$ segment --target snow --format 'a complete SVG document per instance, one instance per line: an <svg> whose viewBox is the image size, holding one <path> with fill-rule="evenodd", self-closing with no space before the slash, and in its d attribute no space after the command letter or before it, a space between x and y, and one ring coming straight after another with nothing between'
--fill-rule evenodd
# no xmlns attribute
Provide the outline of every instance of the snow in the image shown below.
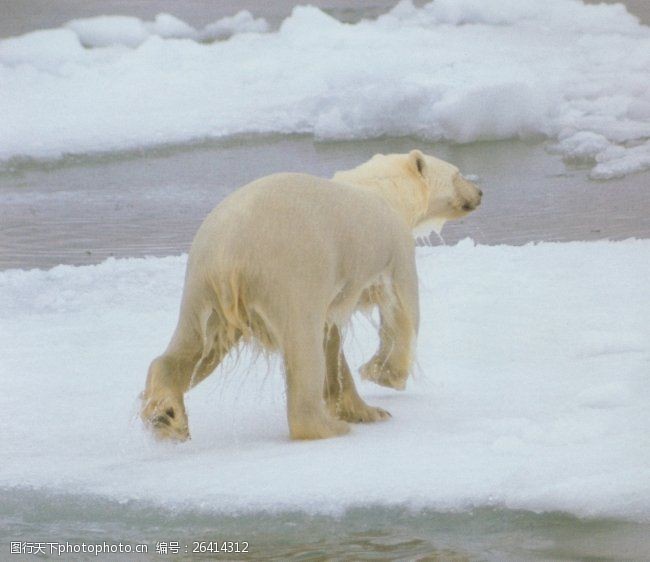
<svg viewBox="0 0 650 562"><path fill-rule="evenodd" d="M128 16L100 16L94 18L76 19L67 23L66 27L74 32L78 37L81 44L87 47L106 47L116 45L122 45L133 48L138 46L150 36L143 21L137 18Z"/></svg>
<svg viewBox="0 0 650 562"><path fill-rule="evenodd" d="M268 32L267 22L243 11L197 30L169 14L159 14L153 23L119 15L70 21L64 29L42 31L0 41L0 117L0 161L14 157L57 158L65 154L134 149L152 145L193 142L208 138L266 134L312 134L318 141L396 136L457 142L514 138L548 138L568 161L578 158L593 167L592 177L604 179L650 169L650 31L620 5L585 5L577 0L436 0L419 8L404 0L386 15L354 24L342 23L314 7L298 6L276 31Z"/></svg>
<svg viewBox="0 0 650 562"><path fill-rule="evenodd" d="M164 39L189 39L197 41L207 41L224 40L236 34L248 32L255 33L263 33L268 31L268 23L262 18L255 18L245 9L232 16L223 18L206 26L200 31L171 14L161 13L151 22L128 16L103 16L76 19L67 23L65 27L73 31L78 37L83 46L93 48L114 46L119 45L135 49L152 36L157 36Z"/></svg>
<svg viewBox="0 0 650 562"><path fill-rule="evenodd" d="M170 14L162 13L156 16L154 22L149 22L145 23L148 30L153 34L165 38L196 38L197 32L192 26Z"/></svg>
<svg viewBox="0 0 650 562"><path fill-rule="evenodd" d="M355 426L348 436L324 441L291 442L288 437L280 362L253 361L245 350L186 396L193 440L175 445L152 441L137 418L137 399L150 360L164 349L176 321L186 257L109 260L97 266L58 266L50 270L0 271L0 429L3 457L0 488L25 487L101 496L116 500L141 499L165 506L184 506L225 513L296 509L312 513L338 513L351 506L386 505L452 510L491 506L650 521L650 409L650 300L646 296L650 272L650 240L549 243L519 247L477 246L467 239L456 246L418 249L422 315L416 374L402 394L358 381L361 396L394 414L388 422ZM346 350L355 369L375 351L376 333L368 321L359 317L347 335Z"/></svg>
<svg viewBox="0 0 650 562"><path fill-rule="evenodd" d="M238 33L250 32L253 33L266 33L269 29L268 23L262 18L255 18L248 10L243 10L230 17L226 17L206 26L200 34L201 40L224 40Z"/></svg>
<svg viewBox="0 0 650 562"><path fill-rule="evenodd" d="M245 9L233 15L223 18L207 25L202 30L198 30L173 15L165 13L158 14L153 21L143 21L137 18L128 16L102 16L72 20L64 26L74 32L83 46L93 48L116 46L124 46L130 48L137 48L148 39L155 36L165 39L188 39L205 42L223 40L239 33L263 33L268 31L268 23L262 18L256 18Z"/></svg>
<svg viewBox="0 0 650 562"><path fill-rule="evenodd" d="M30 69L47 72L49 69L74 62L81 62L85 59L86 55L76 34L69 29L59 29L55 30L48 30L36 31L11 39L0 41L0 64L12 66L23 66L28 73ZM4 74L5 68L0 66L0 72Z"/></svg>

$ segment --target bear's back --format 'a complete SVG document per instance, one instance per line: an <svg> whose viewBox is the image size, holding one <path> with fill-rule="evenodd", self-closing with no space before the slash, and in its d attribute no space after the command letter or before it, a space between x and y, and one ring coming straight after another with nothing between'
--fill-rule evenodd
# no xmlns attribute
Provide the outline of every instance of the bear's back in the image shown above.
<svg viewBox="0 0 650 562"><path fill-rule="evenodd" d="M414 244L409 230L397 213L379 196L360 189L305 174L281 173L259 179L237 190L221 202L208 216L197 233L190 254L190 262L194 267L209 268L209 277L228 275L233 271L242 272L250 277L282 277L286 275L309 277L331 277L335 284L338 278L363 277L377 273L386 267L395 251L407 251Z"/></svg>

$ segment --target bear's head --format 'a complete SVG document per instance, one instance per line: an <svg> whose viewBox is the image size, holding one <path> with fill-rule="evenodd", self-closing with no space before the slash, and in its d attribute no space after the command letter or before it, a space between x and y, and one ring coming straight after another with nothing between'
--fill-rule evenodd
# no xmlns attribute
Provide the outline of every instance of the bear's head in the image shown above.
<svg viewBox="0 0 650 562"><path fill-rule="evenodd" d="M376 155L369 161L351 170L339 172L333 177L334 181L362 187L376 192L387 200L405 220L416 236L429 234L433 230L440 231L444 222L462 217L476 209L481 204L482 192L478 187L463 177L458 168L440 159L424 154L418 150L414 150L407 154Z"/></svg>

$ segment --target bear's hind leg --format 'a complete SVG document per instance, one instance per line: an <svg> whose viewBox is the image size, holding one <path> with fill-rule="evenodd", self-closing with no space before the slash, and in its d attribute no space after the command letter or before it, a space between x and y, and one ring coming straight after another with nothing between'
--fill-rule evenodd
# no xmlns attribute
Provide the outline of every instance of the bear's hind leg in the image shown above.
<svg viewBox="0 0 650 562"><path fill-rule="evenodd" d="M164 354L153 361L150 367L145 390L142 396L143 403L141 413L142 420L153 429L157 437L184 440L189 438L188 421L183 397L186 392L209 376L241 337L241 332L236 329L228 330L224 323L213 310L208 312L201 328L202 334L187 328L178 328L168 348Z"/></svg>
<svg viewBox="0 0 650 562"><path fill-rule="evenodd" d="M340 331L336 325L326 328L325 335L325 346L327 374L324 389L324 396L328 409L332 415L346 421L355 423L364 422L373 422L388 419L392 415L381 408L370 406L364 402L357 392L352 376L341 346Z"/></svg>
<svg viewBox="0 0 650 562"><path fill-rule="evenodd" d="M284 358L286 374L288 419L291 439L322 439L344 434L350 430L348 424L330 415L326 409L323 399L323 390L326 373L326 364L323 343L323 323L311 323L307 325L294 325L291 331L284 340Z"/></svg>
<svg viewBox="0 0 650 562"><path fill-rule="evenodd" d="M203 350L202 354L190 374L187 386L186 391L196 386L211 374L234 346L238 343L243 333L238 329L228 325L224 319L213 310L209 315L203 328L205 334Z"/></svg>

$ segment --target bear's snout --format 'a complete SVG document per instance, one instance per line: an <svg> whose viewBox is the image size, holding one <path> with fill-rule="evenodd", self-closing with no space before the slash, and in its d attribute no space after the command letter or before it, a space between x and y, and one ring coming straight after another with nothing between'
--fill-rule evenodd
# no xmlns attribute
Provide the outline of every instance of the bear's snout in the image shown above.
<svg viewBox="0 0 650 562"><path fill-rule="evenodd" d="M469 181L459 174L457 174L452 181L457 197L457 209L464 213L468 213L476 209L481 203L483 193L473 182Z"/></svg>
<svg viewBox="0 0 650 562"><path fill-rule="evenodd" d="M480 189L476 188L475 197L465 199L465 201L462 206L462 210L465 211L470 212L476 209L481 203L483 193Z"/></svg>

